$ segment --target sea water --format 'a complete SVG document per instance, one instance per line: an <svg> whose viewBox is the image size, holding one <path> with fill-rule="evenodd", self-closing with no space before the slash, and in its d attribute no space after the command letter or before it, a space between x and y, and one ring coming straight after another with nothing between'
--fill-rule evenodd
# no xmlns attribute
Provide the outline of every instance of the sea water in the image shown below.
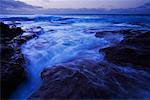
<svg viewBox="0 0 150 100"><path fill-rule="evenodd" d="M25 66L24 66L27 73L27 78L16 90L11 96L10 99L25 99L33 93L37 89L38 89L42 82L40 76L41 71L45 68L49 67L53 67L53 65L62 64L72 62L78 60L86 59L91 61L95 63L99 62L103 60L104 56L99 50L99 49L107 47L115 44L121 41L123 37L120 33L107 35L101 38L96 38L95 35L96 32L105 31L117 30L130 29L139 29L150 30L150 20L149 16L131 15L10 15L1 15L1 20L10 25L15 22L17 26L22 28L26 32L21 35L29 35L34 33L38 33L38 37L32 39L28 41L22 45L21 50L25 58L26 62Z"/></svg>

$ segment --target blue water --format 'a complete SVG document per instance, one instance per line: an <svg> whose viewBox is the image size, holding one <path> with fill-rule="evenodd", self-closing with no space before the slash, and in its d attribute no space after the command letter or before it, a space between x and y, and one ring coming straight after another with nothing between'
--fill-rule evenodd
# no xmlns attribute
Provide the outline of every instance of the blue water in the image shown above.
<svg viewBox="0 0 150 100"><path fill-rule="evenodd" d="M30 95L37 89L38 89L42 81L41 81L40 77L40 73L44 68L59 64L63 64L80 60L89 60L95 63L100 62L98 61L103 61L104 56L101 52L100 54L98 49L110 46L119 42L124 38L120 33L107 35L102 38L96 38L94 33L101 31L129 29L139 29L150 30L150 16L146 15L141 16L139 15L10 15L1 15L0 19L11 26L11 23L15 21L17 26L21 27L22 29L26 31L23 35L26 36L34 33L38 33L38 37L30 40L26 43L22 45L22 53L24 54L26 61L25 69L27 70L27 79L24 83L20 85L10 98L13 99L26 99ZM123 69L129 71L128 69Z"/></svg>

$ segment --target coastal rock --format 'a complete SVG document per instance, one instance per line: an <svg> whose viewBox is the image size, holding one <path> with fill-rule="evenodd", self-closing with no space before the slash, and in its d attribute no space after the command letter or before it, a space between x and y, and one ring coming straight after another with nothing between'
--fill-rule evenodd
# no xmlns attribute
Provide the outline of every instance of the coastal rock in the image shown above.
<svg viewBox="0 0 150 100"><path fill-rule="evenodd" d="M138 90L143 89L143 91L149 91L150 89L149 85L142 81L147 81L148 83L150 82L148 76L143 76L146 78L142 78L143 74L141 73L127 72L120 69L122 68L115 65L110 65L110 64L106 62L102 62L97 64L93 64L92 62L88 61L76 61L78 62L74 62L74 64L63 65L59 65L48 68L47 68L41 73L41 77L43 80L43 82L39 89L31 95L28 99L30 100L35 99L39 100L44 99L97 99L104 98L102 99L117 98L135 98L135 97L139 98L143 98L143 95L138 95L138 93L142 92ZM127 74L130 73L132 74Z"/></svg>
<svg viewBox="0 0 150 100"><path fill-rule="evenodd" d="M49 69L44 70L41 77L43 78L43 84L38 91L32 94L28 99L66 99L70 98L79 99L94 98L107 97L108 93L106 92L107 88L106 88L101 85L99 85L91 81L95 78L96 77L91 76L90 78L83 72L79 70L77 70L70 68L62 66L56 66L56 67ZM93 79L89 79L92 78L94 78Z"/></svg>
<svg viewBox="0 0 150 100"><path fill-rule="evenodd" d="M149 47L150 49L150 31L138 31L138 32L130 34L130 36L128 35L125 36L123 41L121 42L122 44L131 45L138 47L140 47L140 46L144 48L145 47Z"/></svg>
<svg viewBox="0 0 150 100"><path fill-rule="evenodd" d="M110 47L100 50L100 53L102 50L105 54L106 59L111 62L118 65L132 65L136 67L136 66L138 67L136 68L149 69L150 65L149 60L150 62L150 31L140 30L125 30L120 33L124 34L124 38L120 43L115 45L115 46Z"/></svg>
<svg viewBox="0 0 150 100"><path fill-rule="evenodd" d="M126 37L132 37L132 36L137 34L138 32L139 34L139 31L131 29L125 29L123 30L116 30L104 31L96 32L95 36L99 38L101 38L107 35L109 35L114 34L112 35L120 34L124 35Z"/></svg>
<svg viewBox="0 0 150 100"><path fill-rule="evenodd" d="M45 69L41 74L41 78L43 79L43 83L39 90L32 94L28 99L59 99L76 98L94 98L92 97L99 98L108 94L106 93L105 92L105 87L101 88L101 86L96 85L90 80L94 80L94 77L92 76L90 77L91 79L83 72L82 73L82 69L85 69L81 66L79 66L79 69L73 68L66 66L68 67L63 66L59 65L61 66L55 66L49 69ZM92 65L91 63L90 65Z"/></svg>
<svg viewBox="0 0 150 100"><path fill-rule="evenodd" d="M11 40L15 37L21 34L22 32L23 34L23 30L19 27L11 28L9 28L9 26L1 22L0 24L1 36L1 42L5 42L3 43L10 41Z"/></svg>
<svg viewBox="0 0 150 100"><path fill-rule="evenodd" d="M120 65L131 65L138 66L138 67L143 69L144 68L149 69L150 65L149 60L150 62L150 52L148 51L134 48L122 45L119 46L118 44L117 46L109 47L102 50L103 51L105 52L105 56L107 60L115 64Z"/></svg>
<svg viewBox="0 0 150 100"><path fill-rule="evenodd" d="M1 70L0 68L1 72L1 98L8 98L8 97L19 84L24 80L25 76L24 68L23 68L21 64L17 63L14 61L8 61L10 62L6 61L8 62L4 61L1 61Z"/></svg>
<svg viewBox="0 0 150 100"><path fill-rule="evenodd" d="M25 76L25 71L23 67L24 63L24 58L20 51L20 46L16 45L14 48L12 45L14 43L9 42L11 41L17 36L21 35L23 31L21 28L9 28L9 26L3 23L0 23L1 40L0 47L1 51L0 49L1 58L0 61L1 65L0 69L1 79L1 98L3 99L8 98L8 97L15 88L24 80Z"/></svg>
<svg viewBox="0 0 150 100"><path fill-rule="evenodd" d="M141 26L144 27L146 27L150 28L150 26L145 24L142 22L129 22L128 24Z"/></svg>
<svg viewBox="0 0 150 100"><path fill-rule="evenodd" d="M99 38L103 38L104 36L112 34L112 31L104 31L100 32L96 32L95 36Z"/></svg>

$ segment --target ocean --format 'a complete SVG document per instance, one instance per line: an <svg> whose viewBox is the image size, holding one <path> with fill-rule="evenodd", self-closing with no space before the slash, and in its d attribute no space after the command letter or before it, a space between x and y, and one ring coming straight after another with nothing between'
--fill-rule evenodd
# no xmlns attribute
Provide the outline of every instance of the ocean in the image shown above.
<svg viewBox="0 0 150 100"><path fill-rule="evenodd" d="M150 15L0 15L0 21L1 21L13 27L13 25L20 27L25 31L22 35L26 36L36 32L37 37L30 40L23 44L21 50L25 58L26 62L25 68L27 72L27 78L25 82L21 84L11 96L10 99L24 99L31 95L36 89L38 89L42 82L40 76L41 71L45 68L49 68L57 65L69 63L73 63L78 60L89 60L93 62L93 63L97 63L104 60L104 54L98 51L99 49L108 47L115 44L120 42L123 38L122 34L113 35L115 34L110 34L102 38L95 37L95 32L108 31L123 30L127 29L150 30ZM133 74L134 71L126 69L128 70L128 74ZM145 92L145 95L149 94Z"/></svg>

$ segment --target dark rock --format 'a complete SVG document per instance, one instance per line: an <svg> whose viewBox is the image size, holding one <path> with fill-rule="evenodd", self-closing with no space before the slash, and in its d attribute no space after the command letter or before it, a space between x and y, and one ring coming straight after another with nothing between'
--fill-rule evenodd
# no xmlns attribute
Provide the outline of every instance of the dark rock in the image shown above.
<svg viewBox="0 0 150 100"><path fill-rule="evenodd" d="M37 26L37 28L41 29L42 27L41 26Z"/></svg>
<svg viewBox="0 0 150 100"><path fill-rule="evenodd" d="M74 18L59 18L58 21L62 21L72 19Z"/></svg>
<svg viewBox="0 0 150 100"><path fill-rule="evenodd" d="M101 32L96 32L95 36L101 38L102 38L106 35L108 35L112 33L112 31L103 31Z"/></svg>
<svg viewBox="0 0 150 100"><path fill-rule="evenodd" d="M110 47L106 48L101 51L104 51L105 52L105 56L107 60L118 65L129 65L131 64L135 66L140 66L142 68L148 68L149 70L150 65L149 60L150 62L150 52L145 50L140 50L133 48L122 45L120 46L116 45L118 46Z"/></svg>
<svg viewBox="0 0 150 100"><path fill-rule="evenodd" d="M22 32L23 34L23 30L19 27L13 28L9 28L9 26L1 22L0 25L1 38L1 42L6 42L11 40L15 37L21 34Z"/></svg>
<svg viewBox="0 0 150 100"><path fill-rule="evenodd" d="M21 35L23 31L21 28L16 28L18 27L13 28L9 28L9 26L3 23L0 23L0 32L1 36L0 51L1 56L0 63L1 65L0 70L1 78L0 76L1 84L1 99L6 99L19 84L24 80L25 76L25 71L23 67L24 63L24 58L20 51L20 47L21 46L17 45L13 47L11 41L17 36ZM16 40L14 43L15 43L18 41Z"/></svg>
<svg viewBox="0 0 150 100"><path fill-rule="evenodd" d="M51 29L47 31L51 32L55 32L57 31L53 29Z"/></svg>
<svg viewBox="0 0 150 100"><path fill-rule="evenodd" d="M112 31L104 31L96 32L95 37L102 38L105 36L114 35L122 33L121 32L121 30L116 30Z"/></svg>
<svg viewBox="0 0 150 100"><path fill-rule="evenodd" d="M70 64L62 66L54 66L50 68L45 69L41 74L41 78L43 79L43 82L39 89L31 95L28 99L34 99L38 100L45 99L101 99L118 98L122 99L129 98L143 98L143 95L138 95L139 90L141 89L144 91L149 91L150 89L149 85L142 81L148 81L146 82L150 83L149 78L140 78L143 77L142 74L134 74L136 73L127 74L124 71L120 70L120 67L114 65L110 65L106 62L102 62L98 64L94 64L90 62L86 61L81 61L79 62L75 62L75 64Z"/></svg>
<svg viewBox="0 0 150 100"><path fill-rule="evenodd" d="M135 35L141 31L130 29L126 29L124 30L116 30L112 31L114 30L110 31L104 31L96 32L95 36L101 38L107 35L114 34L114 35L120 33L118 34L122 34L126 36L124 37L133 37L131 36Z"/></svg>
<svg viewBox="0 0 150 100"><path fill-rule="evenodd" d="M150 26L145 24L146 23L138 22L129 22L128 24L134 25L138 25L143 27L147 27L150 28Z"/></svg>
<svg viewBox="0 0 150 100"><path fill-rule="evenodd" d="M131 34L130 38L129 36L125 36L125 38L121 43L129 45L140 46L144 47L148 47L149 46L150 48L150 31L140 31L135 34Z"/></svg>
<svg viewBox="0 0 150 100"><path fill-rule="evenodd" d="M124 30L119 30L119 32L125 35L132 35L138 31L134 32L136 31L132 29L126 29Z"/></svg>
<svg viewBox="0 0 150 100"><path fill-rule="evenodd" d="M0 25L0 31L1 35L0 42L0 51L1 57L0 61L1 65L0 69L1 77L1 96L2 99L8 98L9 96L16 88L20 83L24 81L25 77L25 71L23 66L24 66L25 61L23 55L22 55L20 50L20 46L28 40L33 38L37 36L36 33L31 33L27 35L23 35L23 31L24 32L21 28L17 27L10 28L9 26L1 22Z"/></svg>
<svg viewBox="0 0 150 100"><path fill-rule="evenodd" d="M14 49L10 46L2 44L1 43L0 50L1 56L1 60L9 60L10 58L8 57L11 57L13 55Z"/></svg>
<svg viewBox="0 0 150 100"><path fill-rule="evenodd" d="M66 22L62 22L59 24L68 24Z"/></svg>
<svg viewBox="0 0 150 100"><path fill-rule="evenodd" d="M55 68L47 69L42 72L42 77L44 82L43 84L38 91L33 94L29 99L61 99L74 98L78 99L92 98L99 98L105 96L106 98L107 94L105 90L105 87L100 86L95 84L83 73L77 70L76 70L62 66L58 66Z"/></svg>
<svg viewBox="0 0 150 100"><path fill-rule="evenodd" d="M8 62L1 62L1 69L0 67L1 75L1 97L2 99L7 98L8 98L8 96L12 93L14 89L16 89L17 86L24 80L25 76L25 74L23 66L18 63L17 63L14 61L10 61Z"/></svg>
<svg viewBox="0 0 150 100"><path fill-rule="evenodd" d="M106 59L109 61L118 65L132 65L136 67L137 65L137 68L149 69L150 65L150 35L150 31L138 30L124 30L120 33L124 34L124 40L123 40L118 44L114 46L110 47L100 50L101 52L102 50L105 54Z"/></svg>

